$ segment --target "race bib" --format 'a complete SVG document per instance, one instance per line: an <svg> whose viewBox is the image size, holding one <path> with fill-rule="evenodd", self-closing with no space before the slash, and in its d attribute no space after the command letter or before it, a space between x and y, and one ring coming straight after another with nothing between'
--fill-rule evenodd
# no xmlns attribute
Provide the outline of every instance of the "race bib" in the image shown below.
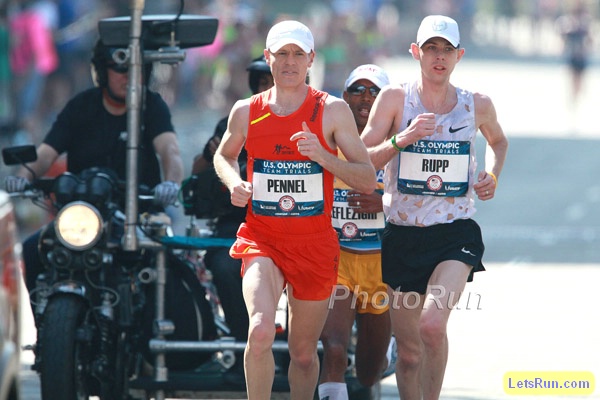
<svg viewBox="0 0 600 400"><path fill-rule="evenodd" d="M324 211L323 180L323 169L319 164L311 161L277 161L256 159L253 168L253 186L252 209L254 214L267 216L288 217L297 217L321 215Z"/></svg>
<svg viewBox="0 0 600 400"><path fill-rule="evenodd" d="M365 241L380 241L380 235L385 226L385 220L383 212L377 213L365 213L349 207L347 194L350 189L334 189L334 202L332 212L332 224L336 231L341 242Z"/></svg>
<svg viewBox="0 0 600 400"><path fill-rule="evenodd" d="M399 154L400 160L398 170L398 179L397 188L399 192L406 194L454 197L463 196L467 193L468 189L470 154L470 141L434 141L422 140L408 147Z"/></svg>

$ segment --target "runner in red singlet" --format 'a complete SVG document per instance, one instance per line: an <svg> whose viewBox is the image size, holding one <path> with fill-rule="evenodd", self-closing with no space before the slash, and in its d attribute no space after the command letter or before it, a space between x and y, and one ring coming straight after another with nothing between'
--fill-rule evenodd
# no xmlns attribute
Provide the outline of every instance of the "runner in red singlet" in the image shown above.
<svg viewBox="0 0 600 400"><path fill-rule="evenodd" d="M275 85L272 89L236 103L231 111L227 130L214 157L214 164L218 174L230 191L232 204L241 207L248 205L247 221L241 225L230 255L242 259L243 289L250 320L249 336L245 354L245 370L248 399L270 399L274 373L274 360L271 348L275 334L275 313L283 288L287 290L289 310L288 342L291 361L288 374L291 394L294 399L312 399L318 379L319 367L317 345L328 311L328 300L336 282L339 247L337 236L331 224L334 175L362 192L370 193L376 188L376 176L365 147L359 137L351 111L343 100L306 85L306 76L315 56L313 35L306 26L296 21L282 21L272 27L268 34L264 54L273 74ZM237 158L244 145L248 155L247 182L240 177ZM347 160L337 158L338 147Z"/></svg>

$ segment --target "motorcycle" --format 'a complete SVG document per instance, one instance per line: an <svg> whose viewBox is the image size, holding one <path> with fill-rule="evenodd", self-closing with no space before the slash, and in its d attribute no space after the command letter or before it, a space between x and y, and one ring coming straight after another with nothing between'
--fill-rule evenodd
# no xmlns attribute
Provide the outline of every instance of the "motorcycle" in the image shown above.
<svg viewBox="0 0 600 400"><path fill-rule="evenodd" d="M12 193L11 197L23 197L56 214L55 219L40 230L37 251L45 269L37 276L36 287L29 292L37 331L37 340L34 347L35 361L32 368L40 374L42 399L80 399L95 395L103 399L128 399L128 382L143 371L144 365L153 362L146 343L153 334L151 323L156 302L154 292L156 252L144 247L136 251L125 251L121 245L125 224L123 209L124 182L119 182L114 173L108 169L90 168L77 175L66 172L55 178L37 178L21 193ZM183 327L173 338L191 340L212 339L214 329L201 327L201 317L194 321L195 312L206 314L205 321L212 321L204 289L190 269L173 254L169 254L169 281L172 292L178 291L178 304L170 304L170 309L180 312L171 319ZM35 154L33 145L3 149L4 162L8 165L33 161ZM156 234L156 226L167 229L164 223L156 221L164 218L164 214L144 213L138 228L140 240ZM174 357L169 362L173 369L202 363L208 356L198 355L194 357ZM149 189L140 187L140 208L151 209L153 198ZM191 325L193 320L197 329L184 329Z"/></svg>

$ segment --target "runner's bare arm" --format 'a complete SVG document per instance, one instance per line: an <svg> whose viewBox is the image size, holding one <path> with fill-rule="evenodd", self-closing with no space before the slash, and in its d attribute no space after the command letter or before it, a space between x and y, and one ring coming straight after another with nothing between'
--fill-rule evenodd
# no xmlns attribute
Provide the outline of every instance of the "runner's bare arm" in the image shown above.
<svg viewBox="0 0 600 400"><path fill-rule="evenodd" d="M347 159L343 160L330 153L320 146L314 154L305 154L350 186L364 193L370 193L376 188L376 179L375 170L369 158L366 148L360 139L353 116L347 104L341 99L330 97L326 104L323 119L323 130L326 140L331 148L338 148ZM302 152L303 143L299 141L298 145ZM304 130L309 128L304 124Z"/></svg>
<svg viewBox="0 0 600 400"><path fill-rule="evenodd" d="M214 155L213 162L216 173L231 193L231 201L233 205L241 207L245 206L252 193L252 189L250 183L243 180L240 174L238 159L240 153L244 145L247 133L247 123L249 115L249 102L246 100L239 100L233 107L229 117L227 129Z"/></svg>
<svg viewBox="0 0 600 400"><path fill-rule="evenodd" d="M376 98L370 113L368 121L361 137L367 148L371 160L376 169L381 169L397 154L397 150L394 148L389 139L396 133L401 131L400 124L402 120L404 99L404 91L400 86L392 85L384 88ZM397 138L397 146L404 147L411 143L400 141L400 134Z"/></svg>
<svg viewBox="0 0 600 400"><path fill-rule="evenodd" d="M487 142L485 156L485 170L494 174L497 179L500 176L506 157L508 149L508 141L498 120L495 108L490 98L479 93L474 93L476 127L478 126Z"/></svg>

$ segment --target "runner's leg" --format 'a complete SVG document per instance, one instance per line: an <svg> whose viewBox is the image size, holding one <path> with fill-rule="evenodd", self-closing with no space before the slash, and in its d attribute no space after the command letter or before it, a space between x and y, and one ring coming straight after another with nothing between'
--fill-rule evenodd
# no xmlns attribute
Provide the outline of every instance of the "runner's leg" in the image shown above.
<svg viewBox="0 0 600 400"><path fill-rule="evenodd" d="M400 398L404 400L421 400L420 374L421 358L423 354L423 348L419 330L419 324L424 296L414 292L400 293L402 292L394 292L388 287L388 292L390 296L390 314L393 332L397 343L398 352L396 370L396 380Z"/></svg>
<svg viewBox="0 0 600 400"><path fill-rule="evenodd" d="M289 311L289 331L288 342L291 360L288 375L291 399L312 399L315 391L319 376L319 361L317 353L317 345L327 317L328 311L329 298L318 301L299 300L294 297L293 289L289 284L287 288Z"/></svg>
<svg viewBox="0 0 600 400"><path fill-rule="evenodd" d="M320 383L339 383L344 386L332 385L326 385L337 392L342 389L343 393L336 393L333 398L329 392L330 399L339 398L343 398L347 399L348 395L345 380L345 373L348 361L347 357L352 327L354 320L356 310L352 307L354 295L346 286L337 285L335 296L333 297L325 325L321 334L321 341L323 345L323 359L321 367Z"/></svg>
<svg viewBox="0 0 600 400"><path fill-rule="evenodd" d="M245 374L247 386L248 400L261 400L270 398L271 394L274 376L274 359L272 349L275 333L275 318L277 305L282 293L284 281L283 275L270 258L264 257L254 257L245 259L245 273L243 279L243 291L250 322L248 340L244 357Z"/></svg>
<svg viewBox="0 0 600 400"><path fill-rule="evenodd" d="M452 309L460 297L465 287L467 279L472 267L458 261L451 260L442 262L437 266L429 280L428 291L420 321L420 335L424 345L424 354L421 369L422 375L423 400L438 400L441 391L448 355L447 323Z"/></svg>
<svg viewBox="0 0 600 400"><path fill-rule="evenodd" d="M373 314L369 313L361 314L357 314L357 326L358 334L356 352L356 365L357 377L360 383L365 386L372 386L380 380L383 372L387 367L388 362L386 355L391 336L391 322L389 313L387 311L381 314Z"/></svg>

